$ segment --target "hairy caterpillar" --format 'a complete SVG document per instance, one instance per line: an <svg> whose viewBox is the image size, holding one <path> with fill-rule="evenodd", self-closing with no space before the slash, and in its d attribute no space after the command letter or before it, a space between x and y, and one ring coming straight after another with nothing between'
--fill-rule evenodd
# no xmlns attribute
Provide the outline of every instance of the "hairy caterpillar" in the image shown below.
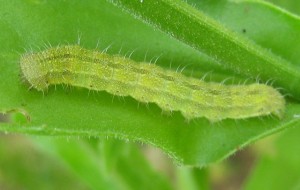
<svg viewBox="0 0 300 190"><path fill-rule="evenodd" d="M120 96L130 96L139 101L147 103L151 102L155 103L165 111L180 111L187 120L199 117L205 117L211 121L215 121L228 118L237 119L268 115L273 114L279 117L283 115L285 105L285 101L283 97L278 91L271 87L263 84L239 85L225 85L212 82L208 82L185 76L171 70L166 70L156 65L143 62L137 63L133 60L116 55L111 55L101 52L83 49L79 46L76 45L72 46L63 46L55 48L51 48L41 52L24 54L21 58L20 62L22 71L25 78L33 87L40 91L46 90L49 85L60 84L64 84L87 88L92 90L101 91L106 91L112 94Z"/></svg>

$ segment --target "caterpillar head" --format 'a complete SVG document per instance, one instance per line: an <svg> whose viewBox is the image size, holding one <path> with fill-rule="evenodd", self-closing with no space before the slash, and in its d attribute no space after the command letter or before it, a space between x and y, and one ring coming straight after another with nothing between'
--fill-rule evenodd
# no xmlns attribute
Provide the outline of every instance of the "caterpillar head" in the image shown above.
<svg viewBox="0 0 300 190"><path fill-rule="evenodd" d="M30 84L33 87L40 91L43 91L47 89L48 88L48 84L46 76L47 74L47 70L45 70L45 69L42 64L43 64L40 60L42 54L40 55L29 53L22 55L20 60L20 64L23 75L23 76Z"/></svg>

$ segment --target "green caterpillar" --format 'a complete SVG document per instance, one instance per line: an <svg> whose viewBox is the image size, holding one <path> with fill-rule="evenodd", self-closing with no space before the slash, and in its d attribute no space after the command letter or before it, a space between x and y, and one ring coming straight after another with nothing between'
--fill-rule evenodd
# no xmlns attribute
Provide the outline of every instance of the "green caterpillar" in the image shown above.
<svg viewBox="0 0 300 190"><path fill-rule="evenodd" d="M282 95L275 89L269 86L262 84L240 85L225 85L218 83L208 82L185 76L171 70L166 70L156 65L143 62L139 63L127 58L117 55L111 55L101 52L83 49L79 46L76 45L72 46L63 46L55 48L51 48L41 52L24 54L21 58L20 62L22 71L25 78L33 87L40 91L45 91L49 85L64 84L86 88L91 90L102 91L106 91L114 95L121 96L130 96L138 101L146 103L151 102L155 103L165 111L180 111L187 120L200 117L204 117L212 121L216 121L228 118L237 119L261 116L273 114L279 117L283 116L285 105L285 101Z"/></svg>

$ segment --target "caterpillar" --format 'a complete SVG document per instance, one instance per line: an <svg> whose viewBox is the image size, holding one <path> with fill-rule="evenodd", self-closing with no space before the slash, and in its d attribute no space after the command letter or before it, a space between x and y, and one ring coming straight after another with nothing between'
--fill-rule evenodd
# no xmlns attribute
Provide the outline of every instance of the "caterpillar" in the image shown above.
<svg viewBox="0 0 300 190"><path fill-rule="evenodd" d="M226 85L214 82L205 82L192 77L188 77L172 70L167 70L154 64L143 62L138 63L128 58L123 57L119 55L112 55L102 52L85 49L77 45L70 45L51 48L35 53L27 53L22 55L20 61L20 65L24 78L28 81L31 86L39 91L44 91L48 89L49 85L64 84L85 88L97 91L106 91L111 94L119 96L130 96L138 101L146 103L151 102L156 104L164 111L180 111L185 118L189 120L200 117L204 117L211 121L219 121L227 118L234 119L240 119L274 114L280 118L284 115L285 101L283 97L277 90L270 86L256 83L248 85Z"/></svg>

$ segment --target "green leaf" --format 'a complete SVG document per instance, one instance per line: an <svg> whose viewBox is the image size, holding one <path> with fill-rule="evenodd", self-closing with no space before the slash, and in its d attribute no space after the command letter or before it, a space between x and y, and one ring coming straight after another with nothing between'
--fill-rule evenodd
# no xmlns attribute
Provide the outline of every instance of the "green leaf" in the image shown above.
<svg viewBox="0 0 300 190"><path fill-rule="evenodd" d="M299 15L300 11L300 5L298 1L296 0L287 1L285 0L266 0L273 3L274 3L274 4L286 9Z"/></svg>
<svg viewBox="0 0 300 190"><path fill-rule="evenodd" d="M262 79L279 78L277 85L281 85L296 97L299 89L295 85L299 78L298 73L300 69L276 55L235 33L228 30L206 15L187 5L180 2L155 1L151 4L145 0L138 4L133 3L137 12L139 6L146 6L142 10L151 15L158 12L153 18L168 29L168 34L160 31L155 27L146 25L130 16L108 2L95 0L86 2L74 1L14 1L2 0L0 10L0 26L1 30L0 45L0 78L0 112L7 113L10 118L10 123L0 123L0 130L4 132L46 135L112 137L147 143L159 147L177 162L183 164L201 167L224 158L250 143L265 136L299 124L299 119L293 116L300 111L299 103L288 101L285 117L281 120L271 117L255 118L243 120L226 120L213 124L204 118L196 119L187 123L181 114L176 112L171 116L162 115L159 107L155 104L141 105L130 97L118 98L104 92L90 92L85 89L66 89L62 86L50 88L48 92L43 94L33 90L28 92L28 86L21 81L19 66L20 54L30 50L35 51L46 48L44 44L49 42L53 47L62 44L76 44L81 35L80 45L89 49L94 49L98 41L100 51L113 44L108 53L117 54L122 46L121 54L129 54L136 49L131 58L137 61L143 61L147 54L146 61L154 60L162 54L156 65L174 69L186 67L185 74L189 75L193 72L194 77L200 77L212 70L211 81L221 81L229 77L235 77L237 83L260 74ZM163 17L167 13L174 16L167 22ZM285 19L297 23L292 17L286 14ZM14 113L20 113L26 116L22 119ZM276 10L271 15L280 15L280 10ZM163 2L163 6L155 6L155 2ZM175 28L185 23L187 28ZM179 22L177 13L184 19ZM267 22L276 22L276 19L271 19ZM180 41L168 35L175 35ZM159 9L151 13L146 12L155 9ZM255 73L256 69L260 69L259 73ZM189 30L186 34L183 30ZM200 22L202 27L198 28ZM234 73L231 69L239 73Z"/></svg>
<svg viewBox="0 0 300 190"><path fill-rule="evenodd" d="M210 0L196 1L198 0L189 0L189 3L193 5L198 9L210 16L237 33L252 40L257 44L263 47L269 51L283 58L293 64L299 67L300 63L298 56L300 52L300 39L297 37L300 32L300 20L298 16L290 14L279 8L265 2L261 2L259 3L255 0L224 1Z"/></svg>
<svg viewBox="0 0 300 190"><path fill-rule="evenodd" d="M300 98L300 90L298 87L300 80L300 73L299 69L287 61L275 55L239 35L228 30L206 15L180 0L165 0L143 1L121 0L108 0L117 5L142 20L146 23L150 23L153 27L161 30L167 33L171 36L204 53L216 60L222 67L229 69L237 73L250 77L258 77L265 81L271 79L275 79L274 83L278 86L283 87L291 93L298 99Z"/></svg>

